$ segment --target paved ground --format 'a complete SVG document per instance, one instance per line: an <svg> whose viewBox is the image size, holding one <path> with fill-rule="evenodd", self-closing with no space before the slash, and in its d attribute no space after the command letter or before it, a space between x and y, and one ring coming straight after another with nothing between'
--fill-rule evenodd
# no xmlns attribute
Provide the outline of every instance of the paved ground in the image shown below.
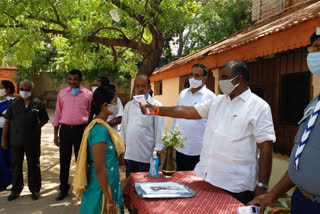
<svg viewBox="0 0 320 214"><path fill-rule="evenodd" d="M68 196L62 201L58 202L54 199L58 193L59 179L59 149L53 144L53 128L51 121L43 127L42 132L41 156L40 160L42 180L42 188L40 192L40 198L36 201L32 201L30 192L27 186L26 161L26 157L24 163L24 182L25 186L19 198L8 203L7 198L10 193L11 192L5 191L0 192L0 213L11 214L18 214L22 213L31 214L52 214L79 213L80 203L77 199L75 199L70 190ZM70 182L72 182L75 165L74 155L71 163ZM120 171L121 181L124 182L125 178L125 168L121 166ZM53 119L53 110L49 111L50 119Z"/></svg>

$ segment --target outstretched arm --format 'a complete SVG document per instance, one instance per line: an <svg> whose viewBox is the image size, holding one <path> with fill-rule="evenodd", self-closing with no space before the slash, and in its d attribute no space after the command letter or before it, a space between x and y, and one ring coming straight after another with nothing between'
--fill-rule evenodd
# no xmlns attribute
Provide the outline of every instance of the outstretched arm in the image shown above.
<svg viewBox="0 0 320 214"><path fill-rule="evenodd" d="M140 107L143 114L154 115L164 116L176 118L193 119L203 119L197 111L195 107L191 106L185 106L165 107L160 107L149 104L145 105ZM149 109L150 113L149 112L148 114L146 109ZM159 109L158 111L157 113L157 109Z"/></svg>

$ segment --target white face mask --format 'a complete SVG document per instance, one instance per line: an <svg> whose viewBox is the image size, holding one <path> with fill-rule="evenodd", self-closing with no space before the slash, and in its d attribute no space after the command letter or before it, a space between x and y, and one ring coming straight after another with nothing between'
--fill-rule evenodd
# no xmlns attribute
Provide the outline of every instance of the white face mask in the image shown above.
<svg viewBox="0 0 320 214"><path fill-rule="evenodd" d="M309 53L307 57L307 64L310 71L314 74L318 76L320 76L320 52L315 52L313 53Z"/></svg>
<svg viewBox="0 0 320 214"><path fill-rule="evenodd" d="M237 85L233 85L232 81L239 76L237 74L237 76L231 79L225 80L219 80L219 86L220 88L223 93L224 94L228 95L240 84L238 83Z"/></svg>
<svg viewBox="0 0 320 214"><path fill-rule="evenodd" d="M30 97L31 96L31 92L24 91L20 91L20 94L23 99L26 99Z"/></svg>
<svg viewBox="0 0 320 214"><path fill-rule="evenodd" d="M193 78L191 78L190 80L189 78L189 83L191 88L198 88L203 84L202 80L197 80Z"/></svg>
<svg viewBox="0 0 320 214"><path fill-rule="evenodd" d="M116 105L108 104L108 110L113 114L111 115L116 116L118 114L119 110L118 105Z"/></svg>
<svg viewBox="0 0 320 214"><path fill-rule="evenodd" d="M6 94L6 93L5 89L0 89L0 97L7 95Z"/></svg>
<svg viewBox="0 0 320 214"><path fill-rule="evenodd" d="M95 86L92 86L92 93L96 92L94 91L99 87Z"/></svg>

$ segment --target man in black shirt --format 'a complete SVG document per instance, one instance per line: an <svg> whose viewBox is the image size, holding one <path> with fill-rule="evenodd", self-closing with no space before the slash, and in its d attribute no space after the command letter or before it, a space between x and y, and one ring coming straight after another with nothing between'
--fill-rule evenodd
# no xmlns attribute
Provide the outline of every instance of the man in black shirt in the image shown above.
<svg viewBox="0 0 320 214"><path fill-rule="evenodd" d="M20 83L20 93L21 97L11 102L4 117L5 117L5 121L2 138L2 148L7 148L9 143L11 152L12 162L12 188L11 193L8 198L8 202L18 198L23 188L23 175L22 171L24 155L26 153L28 169L28 187L32 194L32 199L36 200L40 197L39 193L41 186L40 164L39 160L40 156L41 127L48 122L49 118L44 104L38 99L31 96L31 92L34 87L33 82L29 80L25 80ZM7 136L9 140L7 141Z"/></svg>

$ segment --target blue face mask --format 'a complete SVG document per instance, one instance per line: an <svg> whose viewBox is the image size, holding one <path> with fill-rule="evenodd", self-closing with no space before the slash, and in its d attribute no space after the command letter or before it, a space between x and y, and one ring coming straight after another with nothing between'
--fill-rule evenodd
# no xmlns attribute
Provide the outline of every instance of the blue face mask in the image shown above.
<svg viewBox="0 0 320 214"><path fill-rule="evenodd" d="M307 64L310 71L311 72L316 75L319 76L320 76L320 52L316 52L312 53L309 53L307 57Z"/></svg>
<svg viewBox="0 0 320 214"><path fill-rule="evenodd" d="M71 94L75 96L79 93L79 88L72 88L71 90Z"/></svg>

